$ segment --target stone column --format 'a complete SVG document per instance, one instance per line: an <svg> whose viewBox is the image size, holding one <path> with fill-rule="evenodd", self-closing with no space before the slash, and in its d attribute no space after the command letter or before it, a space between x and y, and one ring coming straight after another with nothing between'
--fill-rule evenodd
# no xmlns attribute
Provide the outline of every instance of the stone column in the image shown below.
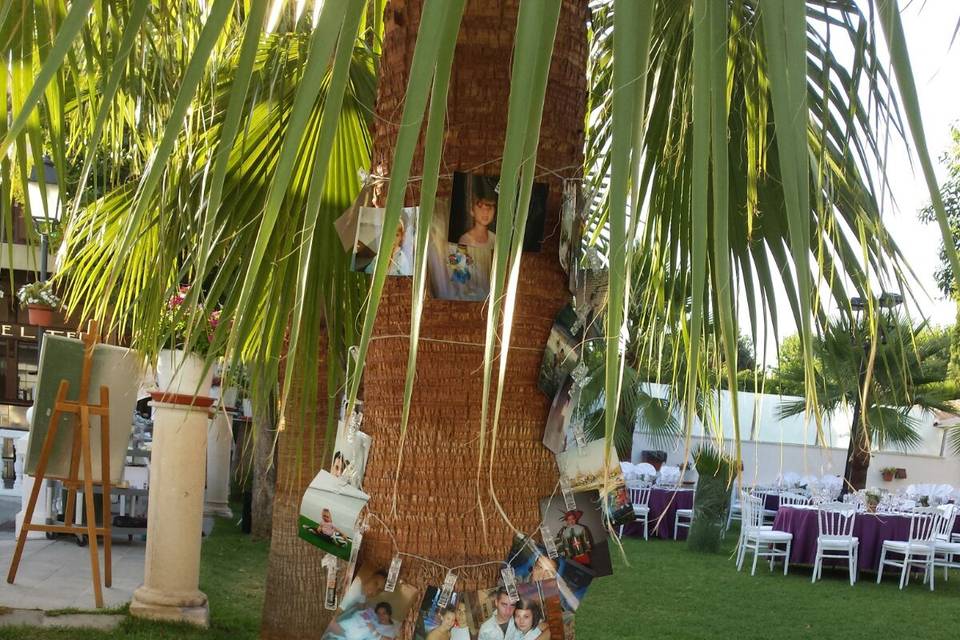
<svg viewBox="0 0 960 640"><path fill-rule="evenodd" d="M132 616L159 620L188 622L205 627L209 626L209 609L206 595L198 590L206 457L207 425L212 398L155 392L153 396L154 418L154 433L151 462L144 584L135 591L129 609Z"/></svg>
<svg viewBox="0 0 960 640"><path fill-rule="evenodd" d="M233 515L228 503L229 499L231 458L231 448L233 437L231 425L232 419L230 413L220 408L208 423L207 434L206 478L206 499L204 507L204 515L211 515L232 518Z"/></svg>

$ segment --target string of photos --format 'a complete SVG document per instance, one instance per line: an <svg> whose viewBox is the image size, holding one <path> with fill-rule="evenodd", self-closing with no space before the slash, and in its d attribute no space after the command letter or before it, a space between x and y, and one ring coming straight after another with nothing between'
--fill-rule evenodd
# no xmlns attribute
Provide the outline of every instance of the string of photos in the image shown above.
<svg viewBox="0 0 960 640"><path fill-rule="evenodd" d="M585 196L578 180L564 179L560 227L560 264L569 276L570 302L559 312L543 352L537 387L552 400L542 442L556 456L560 479L552 494L539 500L540 522L532 532L518 532L501 560L452 567L400 548L383 518L370 509L362 484L372 440L363 430L363 401L358 399L349 415L347 395L343 396L330 469L319 471L302 497L298 536L326 552L324 607L337 613L322 638L395 638L419 591L400 579L404 559L428 563L446 571L444 583L424 589L414 630L415 639L473 640L495 629L505 638L573 639L573 616L593 579L612 574L609 544L618 542L612 527L632 522L634 512L622 480L618 461L599 429L586 429L585 420L604 401L586 396L584 389L594 372L602 371L602 323L599 319L606 302L607 279L603 258L595 243L583 240L599 231L585 226L592 195ZM369 174L361 176L364 186L356 203L334 224L345 250L351 252L353 269L372 274L379 259L390 259L388 275L413 276L418 233L426 233L427 268L430 290L434 298L473 301L488 297L495 239L499 177L470 172L453 172L449 208L434 214L429 229L417 229L419 207L404 208L392 244L383 241L384 209L369 206L374 188L388 178ZM356 567L364 534L374 526L384 529L395 548L390 567ZM543 238L548 184L534 183L523 251L540 251ZM459 571L494 565L500 568L500 581L490 588L472 592L456 590ZM356 358L356 351L350 350L347 378Z"/></svg>

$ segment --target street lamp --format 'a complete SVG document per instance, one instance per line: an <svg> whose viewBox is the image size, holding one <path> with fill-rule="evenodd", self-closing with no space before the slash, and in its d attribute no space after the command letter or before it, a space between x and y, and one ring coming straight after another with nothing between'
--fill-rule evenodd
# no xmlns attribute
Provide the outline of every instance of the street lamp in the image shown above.
<svg viewBox="0 0 960 640"><path fill-rule="evenodd" d="M863 410L862 403L862 396L866 380L866 368L867 360L871 347L870 339L868 335L863 340L861 353L857 388L847 456L845 466L842 494L850 493L854 486L862 481L865 483L866 478L853 478L855 458L866 459L866 464L860 464L857 470L864 472L869 464L869 455L862 417ZM903 303L903 297L900 293L882 292L876 300L876 306L885 309L892 309ZM859 297L851 297L850 306L856 313L856 319L851 331L851 339L855 339L856 333L856 326L860 323L861 314L867 307L866 301ZM881 326L879 330L881 343L887 342Z"/></svg>
<svg viewBox="0 0 960 640"><path fill-rule="evenodd" d="M48 276L47 269L49 224L59 222L61 215L61 201L59 191L58 177L52 162L48 157L44 157L40 167L35 165L28 180L28 195L31 212L31 216L37 224L41 242L40 275L41 281L46 281Z"/></svg>

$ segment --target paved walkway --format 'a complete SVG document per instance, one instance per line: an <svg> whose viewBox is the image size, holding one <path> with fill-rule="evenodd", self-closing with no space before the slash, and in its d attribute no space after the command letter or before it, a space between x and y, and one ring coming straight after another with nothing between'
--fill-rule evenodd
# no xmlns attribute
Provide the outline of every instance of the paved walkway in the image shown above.
<svg viewBox="0 0 960 640"><path fill-rule="evenodd" d="M11 585L5 581L16 543L10 533L0 535L0 606L19 609L37 609L48 610L68 608L95 609L91 571L89 547L79 547L70 537L56 540L28 540L19 566L16 582ZM113 538L112 555L113 585L103 589L105 607L115 607L130 601L133 591L143 583L145 542L136 538L131 542L124 537ZM100 558L102 578L103 552L102 545L98 550Z"/></svg>

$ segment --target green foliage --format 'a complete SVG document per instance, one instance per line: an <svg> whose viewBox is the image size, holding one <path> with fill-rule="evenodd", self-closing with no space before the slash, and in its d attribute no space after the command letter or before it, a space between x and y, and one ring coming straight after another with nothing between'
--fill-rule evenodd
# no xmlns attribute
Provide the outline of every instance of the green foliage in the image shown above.
<svg viewBox="0 0 960 640"><path fill-rule="evenodd" d="M940 159L942 164L946 166L948 173L946 180L940 185L940 193L945 209L955 248L960 249L960 128L953 124L949 130L952 141L950 149L943 153ZM952 296L955 292L956 277L948 258L945 246L941 241L940 252L940 264L935 273L935 278L938 286L943 294L948 297ZM936 221L936 214L932 204L921 209L918 216L921 221L929 223Z"/></svg>
<svg viewBox="0 0 960 640"><path fill-rule="evenodd" d="M914 326L904 317L880 318L876 334L865 321L851 323L843 318L832 321L814 341L816 400L819 410L828 415L843 407L854 406L860 392L861 372L867 371L872 343L876 342L876 353L867 391L866 419L874 442L881 446L891 444L906 449L919 443L915 419L908 414L912 407L950 410L948 402L956 396L956 385L946 379L952 329L929 329L923 324ZM768 390L786 395L804 395L804 373L800 341L795 336L786 339L781 347L779 365L768 386ZM782 416L797 415L806 409L806 400L782 404Z"/></svg>
<svg viewBox="0 0 960 640"><path fill-rule="evenodd" d="M716 553L720 548L722 530L725 524L729 504L730 490L735 476L736 462L710 445L703 445L693 452L694 462L698 475L694 507L694 517L686 543L691 550L706 553Z"/></svg>

